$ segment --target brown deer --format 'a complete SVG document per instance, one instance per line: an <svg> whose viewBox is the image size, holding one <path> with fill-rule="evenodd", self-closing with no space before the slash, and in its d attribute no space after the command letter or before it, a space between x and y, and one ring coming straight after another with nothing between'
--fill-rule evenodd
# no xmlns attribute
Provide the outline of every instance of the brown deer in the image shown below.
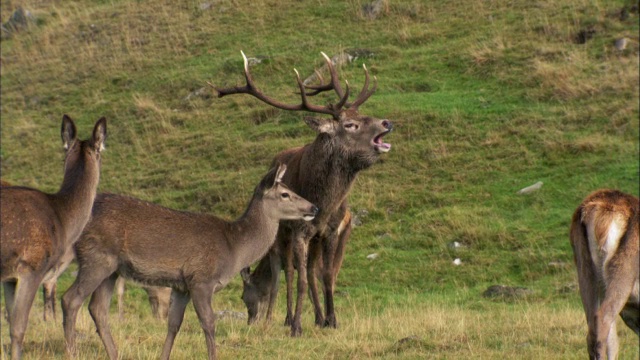
<svg viewBox="0 0 640 360"><path fill-rule="evenodd" d="M305 117L305 123L318 133L314 141L300 148L289 150L286 156L289 170L282 181L291 188L319 206L321 210L312 222L290 221L283 222L278 235L276 251L282 254L290 246L294 255L285 257L288 261L286 266L288 306L292 301L293 262L295 258L298 273L296 306L293 318L287 318L285 324L291 324L291 336L300 336L302 332L300 319L303 301L312 272L307 273L307 254L310 247L318 246L323 252L323 281L325 297L326 319L316 318L316 324L331 327L337 327L333 299L333 263L338 228L330 226L330 221L345 201L358 173L374 164L382 153L388 152L391 146L381 139L393 129L391 121L358 114L358 108L375 92L377 81L369 90L369 75L365 66L365 84L355 101L349 102L349 86L342 90L337 73L330 59L323 53L332 79L326 84L305 86L294 68L301 98L301 104L286 104L267 96L254 85L246 56L242 52L246 85L227 88L215 88L219 97L235 94L249 94L270 105L284 110L303 111L330 115L329 119ZM339 98L338 103L321 106L310 103L307 98L332 89ZM278 274L280 256L271 256L273 277Z"/></svg>
<svg viewBox="0 0 640 360"><path fill-rule="evenodd" d="M590 359L604 359L605 352L608 359L616 359L618 354L618 342L615 317L619 314L630 329L640 336L640 284L639 231L640 215L638 198L615 190L599 190L589 195L576 210L573 216L570 232L570 238L578 273L579 288L588 324L587 346Z"/></svg>
<svg viewBox="0 0 640 360"><path fill-rule="evenodd" d="M76 126L70 117L63 115L61 134L66 153L64 165L64 178L59 191L54 194L48 194L31 188L16 186L0 188L1 219L0 264L0 279L3 283L10 328L12 359L20 359L22 352L24 335L27 327L29 313L36 293L43 280L53 271L61 258L78 238L85 225L89 220L100 177L101 155L106 137L106 120L102 117L94 126L92 139L84 141L78 140Z"/></svg>
<svg viewBox="0 0 640 360"><path fill-rule="evenodd" d="M182 322L186 305L192 300L205 335L209 358L214 359L216 355L215 340L215 318L211 306L212 294L221 289L242 269L263 256L274 243L280 219L311 221L318 212L318 208L292 191L281 182L286 170L286 164L271 169L258 185L244 214L232 223L211 215L184 212L173 210L125 196L106 194L100 197L94 207L93 219L76 245L76 252L79 270L76 280L64 295L62 301L64 331L68 350L72 355L75 351L75 324L78 310L87 296L91 295L89 310L110 359L117 359L117 349L109 331L108 317L109 303L117 276L122 276L149 285L171 287L172 291L168 319L168 332L160 359L168 359L176 336Z"/></svg>
<svg viewBox="0 0 640 360"><path fill-rule="evenodd" d="M64 272L74 258L73 247L70 247L60 259L58 264L54 265L47 275L42 284L43 286L43 302L44 306L43 317L44 321L51 319L55 320L56 316L56 286L58 277ZM0 179L0 186L5 187L14 185L4 180ZM9 318L8 312L6 315L7 321Z"/></svg>
<svg viewBox="0 0 640 360"><path fill-rule="evenodd" d="M251 274L249 266L241 272L243 283L242 299L247 308L248 318L248 324L252 324L258 319L262 317L266 307L266 320L270 321L278 290L278 276L273 276L270 256L280 256L277 252L272 254L271 250L269 255L262 258ZM333 260L332 279L334 284L340 270L347 242L350 236L352 219L350 211L346 210L337 230L337 236L338 242ZM309 277L309 280L315 280L316 277L322 279L323 268L322 251L317 249L310 249L307 262L318 264L313 267L315 277ZM317 285L315 281L310 281L310 293L316 319L322 318L322 309L318 298ZM287 318L292 319L291 309L288 309ZM287 251L284 256L292 256L291 252ZM320 244L320 241L312 241L311 244ZM282 258L276 262L281 265ZM276 285L272 282L275 277ZM285 262L290 261L285 258Z"/></svg>

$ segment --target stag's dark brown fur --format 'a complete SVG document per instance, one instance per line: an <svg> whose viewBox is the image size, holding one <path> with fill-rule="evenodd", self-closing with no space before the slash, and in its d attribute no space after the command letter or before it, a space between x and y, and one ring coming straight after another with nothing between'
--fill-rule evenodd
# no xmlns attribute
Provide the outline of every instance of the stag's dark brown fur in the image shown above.
<svg viewBox="0 0 640 360"><path fill-rule="evenodd" d="M168 331L161 358L168 359L177 333L181 325L186 305L192 300L205 335L209 358L215 358L215 320L211 305L213 293L221 289L243 268L262 257L274 243L280 219L311 219L318 211L315 206L292 191L281 182L286 165L271 170L258 185L245 213L237 221L230 222L211 215L182 212L128 197L110 194L100 194L94 206L92 220L75 247L79 269L78 277L62 298L65 336L70 353L75 351L75 325L77 313L85 298L92 294L89 309L110 358L117 359L117 350L109 331L108 316L109 303L118 275L146 284L173 288L168 318Z"/></svg>
<svg viewBox="0 0 640 360"><path fill-rule="evenodd" d="M249 94L273 106L286 110L311 112L331 115L331 118L305 118L306 124L317 132L315 140L301 148L288 150L276 158L287 164L289 169L283 181L290 187L318 205L321 211L312 222L289 221L283 222L279 231L276 250L281 253L291 246L293 254L285 259L295 259L298 275L296 308L293 318L288 317L286 321L291 323L291 336L298 336L302 334L301 318L303 299L308 287L307 256L310 248L319 247L323 252L323 279L325 295L326 319L316 318L316 323L331 327L337 327L333 299L333 260L337 241L336 226L331 226L333 219L343 219L335 215L345 202L358 173L374 164L382 153L389 151L390 145L383 142L382 137L391 131L393 127L390 121L359 114L358 107L374 93L376 84L369 90L369 76L365 66L365 84L355 101L349 102L349 87L343 90L338 79L337 72L329 58L324 54L331 77L330 83L312 86L305 86L296 72L302 103L293 105L282 103L263 94L255 85L251 76L247 59L243 55L245 64L244 71L247 86L222 89L216 88L219 97L234 94ZM321 106L310 104L307 97L333 89L339 97L338 103ZM281 256L271 256L273 274L277 277ZM288 307L291 308L292 276L288 276ZM285 274L292 274L294 266L288 261Z"/></svg>
<svg viewBox="0 0 640 360"><path fill-rule="evenodd" d="M92 139L85 141L78 140L75 124L66 114L63 118L61 134L66 151L64 167L64 178L60 190L54 194L47 194L31 188L15 186L0 188L1 218L0 267L0 279L3 283L10 327L12 359L21 358L23 340L33 299L42 281L53 273L60 259L73 245L90 217L92 204L95 197L99 181L101 164L100 155L106 135L106 121L103 117L95 124Z"/></svg>
<svg viewBox="0 0 640 360"><path fill-rule="evenodd" d="M616 329L616 318L619 314L630 329L640 336L640 256L639 225L640 221L639 198L614 190L600 190L589 195L575 211L571 226L570 237L578 273L579 286L588 326L587 346L590 359L603 359L606 352L608 359L617 359L618 343Z"/></svg>

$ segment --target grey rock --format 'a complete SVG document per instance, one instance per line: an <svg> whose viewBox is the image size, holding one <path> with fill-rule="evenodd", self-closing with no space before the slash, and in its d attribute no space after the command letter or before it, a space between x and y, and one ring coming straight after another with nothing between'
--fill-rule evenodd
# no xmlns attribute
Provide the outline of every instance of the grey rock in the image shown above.
<svg viewBox="0 0 640 360"><path fill-rule="evenodd" d="M374 20L378 18L388 6L387 0L377 0L370 3L362 6L362 12L363 16L370 20Z"/></svg>

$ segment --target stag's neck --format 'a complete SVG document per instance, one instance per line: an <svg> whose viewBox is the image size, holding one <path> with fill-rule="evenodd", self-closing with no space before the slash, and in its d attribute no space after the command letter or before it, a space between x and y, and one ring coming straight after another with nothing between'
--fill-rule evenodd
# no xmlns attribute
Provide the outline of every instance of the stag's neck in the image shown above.
<svg viewBox="0 0 640 360"><path fill-rule="evenodd" d="M237 273L243 268L248 266L264 256L275 241L277 230L278 232L279 219L273 219L266 215L264 202L253 198L244 214L238 219L230 224L229 245L231 252L236 260L233 273Z"/></svg>
<svg viewBox="0 0 640 360"><path fill-rule="evenodd" d="M344 151L328 137L318 136L314 142L309 147L306 152L306 158L303 158L301 163L305 168L300 171L301 175L306 177L312 183L302 186L314 188L313 192L318 192L323 193L329 191L339 198L335 201L341 203L343 195L347 194L356 178L359 171L363 169L358 166L354 166L354 160L352 156ZM303 174L315 174L311 177L307 177ZM295 189L305 194L304 189Z"/></svg>
<svg viewBox="0 0 640 360"><path fill-rule="evenodd" d="M91 164L84 163L66 171L64 177L60 190L53 196L56 209L68 241L75 241L88 221L91 215L91 209L96 196L97 188L99 181L99 170L90 168Z"/></svg>

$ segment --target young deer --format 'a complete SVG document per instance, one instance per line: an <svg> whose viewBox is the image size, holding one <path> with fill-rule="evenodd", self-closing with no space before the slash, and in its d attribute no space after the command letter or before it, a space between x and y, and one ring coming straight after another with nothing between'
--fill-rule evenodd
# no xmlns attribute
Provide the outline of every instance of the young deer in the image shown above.
<svg viewBox="0 0 640 360"><path fill-rule="evenodd" d="M302 332L301 321L302 305L309 281L313 282L313 272L307 272L307 254L310 247L318 246L323 251L323 286L325 297L326 318L317 315L316 324L329 327L337 327L333 299L334 283L333 264L338 228L330 226L331 219L336 219L334 213L339 210L346 199L358 173L374 164L382 153L388 152L391 146L381 139L393 129L391 121L358 114L358 108L375 92L376 84L369 90L369 76L365 66L365 83L356 100L349 103L349 86L342 90L337 73L330 59L323 52L331 77L330 83L313 86L305 86L296 70L296 76L302 102L294 105L282 103L265 95L254 85L246 57L243 52L246 86L217 89L218 97L234 94L249 94L270 105L285 110L310 112L331 115L330 119L305 117L305 123L318 133L314 141L300 148L287 150L286 163L289 169L283 181L292 189L319 206L321 210L312 222L284 221L278 234L276 253L283 254L290 245L294 255L286 257L287 297L288 308L292 302L293 262L295 258L298 275L295 315L286 319L285 324L291 324L291 336L300 336ZM339 99L337 103L321 106L309 103L308 97L330 90L334 90ZM270 256L273 276L279 274L281 256ZM278 284L274 278L273 285Z"/></svg>
<svg viewBox="0 0 640 360"><path fill-rule="evenodd" d="M76 127L72 119L64 115L62 123L61 135L66 153L64 165L64 177L60 190L54 194L47 194L31 188L15 186L0 188L1 220L0 263L0 279L3 283L10 327L12 360L21 358L24 334L27 326L29 313L36 293L43 280L53 272L61 257L71 248L89 219L99 180L101 164L100 156L106 137L106 120L102 117L94 126L92 139L84 141L78 141Z"/></svg>
<svg viewBox="0 0 640 360"><path fill-rule="evenodd" d="M85 298L92 294L89 310L110 359L117 359L117 350L109 330L108 317L109 303L117 276L122 276L149 285L171 287L172 291L168 319L168 332L160 359L168 359L177 333L181 325L186 305L192 300L205 335L209 357L214 360L216 353L214 338L215 320L211 306L212 294L221 289L243 268L262 257L274 243L280 220L312 220L318 212L317 207L294 192L281 182L286 170L286 164L270 170L256 188L246 211L239 219L229 222L214 216L177 211L124 196L104 194L94 208L93 219L75 247L79 269L76 280L64 295L62 301L64 331L68 350L73 354L75 350L75 325L77 313Z"/></svg>
<svg viewBox="0 0 640 360"><path fill-rule="evenodd" d="M262 317L265 308L267 309L266 316L266 321L270 321L278 290L278 276L272 273L270 256L281 256L271 250L269 255L262 258L251 274L249 266L242 270L243 290L242 299L247 308L248 318L248 324L252 324L258 319ZM337 225L337 245L333 261L332 282L335 283L342 264L346 244L350 236L351 228L351 212L347 209ZM315 281L316 277L322 279L323 267L322 251L316 245L315 249L310 249L307 262L316 266L312 267L315 277L309 277L311 298L316 318L322 318L322 308L318 296L317 285ZM292 318L292 314L288 308L287 318ZM286 251L285 256L292 256L292 251ZM320 241L312 241L311 244L320 245ZM281 264L283 259L279 259L276 263ZM276 281L275 287L272 282L275 277ZM343 208L348 208L345 203ZM290 260L284 259L285 263Z"/></svg>
<svg viewBox="0 0 640 360"><path fill-rule="evenodd" d="M588 326L587 345L590 359L603 359L606 351L607 359L616 359L618 352L618 341L616 329L616 318L619 313L627 326L640 336L640 324L639 231L640 215L638 198L615 190L599 190L589 195L576 210L573 216L570 233L570 237L578 273L579 286Z"/></svg>

